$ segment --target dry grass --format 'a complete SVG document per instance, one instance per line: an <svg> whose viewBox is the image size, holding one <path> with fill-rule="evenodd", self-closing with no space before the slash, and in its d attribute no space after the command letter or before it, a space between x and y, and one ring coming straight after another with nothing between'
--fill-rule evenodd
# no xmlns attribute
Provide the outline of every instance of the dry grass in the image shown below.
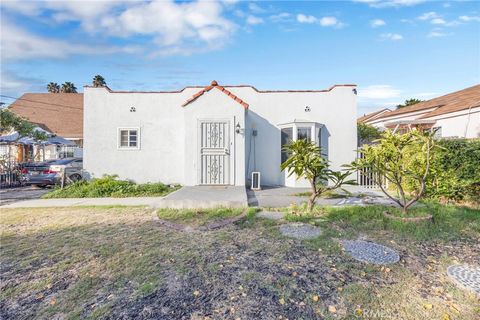
<svg viewBox="0 0 480 320"><path fill-rule="evenodd" d="M478 298L445 280L445 267L454 259L473 263L480 252L472 243L458 240L441 244L415 240L389 243L393 232L372 232L369 237L394 247L401 252L402 261L387 270L353 261L339 250L334 239L342 232L331 225L322 238L312 242L302 242L280 237L275 223L251 219L241 224L210 232L182 233L164 228L152 222L152 212L142 208L101 208L4 209L1 215L1 276L0 311L4 319L32 318L43 319L61 318L72 319L86 318L133 319L157 318L178 319L272 319L281 316L291 319L338 318L353 318L357 312L363 312L365 319L374 319L376 315L384 315L383 319L441 319L447 314L452 319L476 319L480 310ZM335 306L336 312L328 312L329 306Z"/></svg>

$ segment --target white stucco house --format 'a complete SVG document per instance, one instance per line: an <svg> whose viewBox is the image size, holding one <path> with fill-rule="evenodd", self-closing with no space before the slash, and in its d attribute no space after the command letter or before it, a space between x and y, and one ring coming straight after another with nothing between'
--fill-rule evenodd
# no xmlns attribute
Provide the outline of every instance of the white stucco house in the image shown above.
<svg viewBox="0 0 480 320"><path fill-rule="evenodd" d="M439 97L395 110L383 109L363 116L358 119L358 122L366 123L381 129L387 128L398 131L404 131L414 127L435 130L438 137L447 138L480 138L480 85L476 85L471 87L444 95Z"/></svg>
<svg viewBox="0 0 480 320"><path fill-rule="evenodd" d="M131 179L139 183L150 182L177 183L184 185L249 185L252 171L260 172L262 186L305 186L307 182L287 177L280 169L282 158L282 145L289 141L304 138L313 141L322 147L323 152L330 161L333 169L340 169L343 164L350 163L356 157L356 85L336 85L326 90L261 91L250 85L222 86L213 81L206 87L191 86L178 91L146 92L114 91L107 87L84 87L84 168L92 177L99 177L105 174L116 174L121 178Z"/></svg>

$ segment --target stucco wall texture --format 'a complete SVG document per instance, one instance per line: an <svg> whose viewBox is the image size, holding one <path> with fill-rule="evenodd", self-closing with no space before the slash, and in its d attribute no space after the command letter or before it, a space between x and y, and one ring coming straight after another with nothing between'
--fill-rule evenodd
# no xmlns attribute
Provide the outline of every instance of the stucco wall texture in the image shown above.
<svg viewBox="0 0 480 320"><path fill-rule="evenodd" d="M321 127L321 145L329 160L333 169L341 169L341 165L352 162L356 155L357 136L356 131L356 94L354 85L339 85L323 91L259 91L250 86L227 86L227 94L217 87L205 92L187 105L182 106L203 88L190 87L174 92L127 92L113 91L104 87L100 88L84 87L84 168L93 177L99 177L105 174L117 174L120 178L129 179L139 183L150 182L177 183L184 185L198 185L201 168L199 138L199 122L220 120L228 122L230 133L230 163L229 184L242 186L248 185L252 170L261 172L261 183L265 186L287 185L302 186L301 182L291 183L280 170L281 154L281 126L296 121L315 123ZM136 128L139 133L139 147L135 149L123 149L119 147L119 128ZM248 104L248 108L231 97L229 92Z"/></svg>

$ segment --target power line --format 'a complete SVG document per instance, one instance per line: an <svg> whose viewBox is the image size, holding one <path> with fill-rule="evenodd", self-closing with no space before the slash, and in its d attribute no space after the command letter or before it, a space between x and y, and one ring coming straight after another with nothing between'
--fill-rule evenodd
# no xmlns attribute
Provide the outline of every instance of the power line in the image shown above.
<svg viewBox="0 0 480 320"><path fill-rule="evenodd" d="M49 108L47 107L43 107L42 105L42 108L36 110L43 111L49 111L60 112L63 110ZM16 105L17 106L24 108L28 108L32 106L31 105L25 104L22 103L24 102L17 102ZM76 111L82 111L82 109L70 107L66 107L66 106L63 108L74 109L73 110L72 111L70 111L65 110L65 112L73 112L73 111L74 110ZM2 109L6 109L10 107L10 106L6 108L2 108Z"/></svg>
<svg viewBox="0 0 480 320"><path fill-rule="evenodd" d="M60 107L74 109L79 110L83 110L83 108L76 107L69 105L71 106L66 105L51 103L34 100L27 99L19 97L15 97L4 95L0 95L0 97L1 97L18 100L26 101L36 103L44 104L52 106L58 106Z"/></svg>

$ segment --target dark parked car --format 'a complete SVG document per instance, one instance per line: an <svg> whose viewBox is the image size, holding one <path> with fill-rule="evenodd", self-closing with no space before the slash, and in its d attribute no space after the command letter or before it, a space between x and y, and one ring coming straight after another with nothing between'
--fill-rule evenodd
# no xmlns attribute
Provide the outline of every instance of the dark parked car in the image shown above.
<svg viewBox="0 0 480 320"><path fill-rule="evenodd" d="M23 165L22 173L25 175L25 181L27 185L35 185L41 187L58 184L61 182L61 176L62 170L64 170L68 181L76 182L82 179L82 174L83 160L80 158L64 158L66 159L61 159Z"/></svg>

